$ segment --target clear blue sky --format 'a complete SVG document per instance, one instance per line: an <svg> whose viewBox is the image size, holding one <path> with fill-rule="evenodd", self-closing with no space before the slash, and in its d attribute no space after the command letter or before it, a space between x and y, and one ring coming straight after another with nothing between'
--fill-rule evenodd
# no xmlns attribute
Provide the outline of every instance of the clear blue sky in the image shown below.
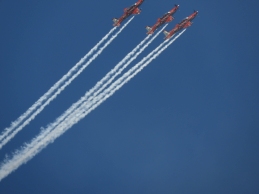
<svg viewBox="0 0 259 194"><path fill-rule="evenodd" d="M259 193L259 74L258 0L242 1L233 0L225 1L182 0L178 1L164 0L147 0L141 5L142 11L109 47L54 101L28 126L0 151L0 160L39 133L40 128L51 122L86 92L146 36L145 25L154 25L155 21L176 4L180 4L180 10L174 15L175 20L168 25L167 30L171 29L185 17L191 14L194 9L200 12L193 25L171 46L130 82L88 116L23 166L0 182L0 194L33 193L42 194L68 194L72 193L105 194L147 194L158 193L169 194L173 193L190 194L228 194ZM112 28L112 18L121 16L124 8L134 4L135 0L114 1L55 0L49 1L14 1L0 0L0 7L0 89L1 93L0 108L0 132L26 110L58 80ZM162 33L138 59L142 58L163 41Z"/></svg>

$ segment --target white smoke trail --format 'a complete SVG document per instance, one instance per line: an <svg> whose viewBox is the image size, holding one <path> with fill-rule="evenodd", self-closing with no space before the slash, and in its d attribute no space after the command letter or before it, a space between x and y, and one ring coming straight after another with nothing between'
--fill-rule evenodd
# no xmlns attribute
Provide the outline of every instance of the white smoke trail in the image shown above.
<svg viewBox="0 0 259 194"><path fill-rule="evenodd" d="M93 100L93 104L95 102L101 101L101 103L105 100L112 95L125 84L134 77L141 71L149 64L155 59L166 49L176 40L187 30L185 29L177 35L174 39L169 42L168 41L170 40L167 40L162 43L146 57L144 58L137 64L133 67L120 78L111 85L106 91L101 94L100 95L100 96ZM165 46L163 45L168 42ZM154 53L157 52L156 54Z"/></svg>
<svg viewBox="0 0 259 194"><path fill-rule="evenodd" d="M120 78L116 81L108 88L104 92L100 94L98 99L95 99L98 101L93 101L92 107L89 109L85 109L79 108L74 114L67 118L54 130L50 132L46 130L42 131L38 136L31 141L31 143L27 144L14 154L12 158L7 160L3 162L0 168L0 181L7 176L21 165L25 163L32 158L50 143L54 142L55 139L60 136L75 124L78 122L108 98L112 95L126 83L131 79L146 66L154 59L160 55L163 51L179 37L185 30L182 32L166 45L163 45L168 42L168 40L163 43L158 47L154 50L146 57L133 67ZM164 46L160 51L159 49L163 46ZM84 107L84 103L83 105L80 107ZM147 59L148 61L144 63Z"/></svg>
<svg viewBox="0 0 259 194"><path fill-rule="evenodd" d="M0 136L0 142L15 128L26 118L39 106L47 99L48 99L51 94L67 79L81 66L84 62L106 39L113 33L116 28L117 27L115 27L111 29L108 34L107 34L80 60L76 65L71 68L67 74L66 74L57 82L38 100L24 113L12 123L10 127L4 129Z"/></svg>
<svg viewBox="0 0 259 194"><path fill-rule="evenodd" d="M0 143L0 149L7 143L20 131L34 119L45 107L61 93L76 77L80 75L85 68L102 53L103 50L117 37L128 24L132 21L134 17L133 17L126 23L125 23L123 27L114 35L109 39L103 47L99 49L97 53L93 55L91 59L85 64L67 81L60 87L58 89L51 97L32 114L31 115L30 117L23 122L23 124L19 125L18 128L14 129L12 130L14 131L10 131L8 136L5 137Z"/></svg>
<svg viewBox="0 0 259 194"><path fill-rule="evenodd" d="M120 70L119 68L119 71L113 76L104 84L102 86L98 91L93 94L94 95L90 97L93 98L96 96L106 87L120 74L121 74L121 72L129 66L132 62L134 60L148 47L161 32L166 28L168 24L166 24L159 32L155 34L155 36L140 49L139 52L138 52L132 57L131 58Z"/></svg>
<svg viewBox="0 0 259 194"><path fill-rule="evenodd" d="M119 89L126 83L131 79L138 73L153 60L156 58L167 48L177 39L183 34L185 30L182 31L182 32L178 34L175 38L168 43L169 40L167 40L162 43L155 49L129 70L126 73L113 83L103 92L92 100L92 98L89 98L89 100L83 104L81 106L81 112L79 107L78 109L77 109L75 114L79 115L82 114L86 116L83 112L87 112L88 115L89 107L92 106L96 106L94 105L97 101L97 105L99 100L102 103L104 101ZM73 118L77 120L77 118L71 116L71 120L73 124L74 123ZM92 110L92 108L89 109Z"/></svg>
<svg viewBox="0 0 259 194"><path fill-rule="evenodd" d="M68 116L73 113L74 110L85 101L87 101L91 103L91 100L96 96L120 74L133 60L137 58L137 56L143 52L153 41L164 29L168 25L165 25L152 39L141 48L139 52L137 52L131 59L130 56L131 56L140 48L150 36L151 35L148 36L129 53L105 76L91 89L79 100L75 103L66 111L61 116L57 118L55 122L51 123L47 128L48 133L49 132L51 131ZM126 61L129 57L130 59L122 68L120 68ZM113 76L111 75L114 74Z"/></svg>
<svg viewBox="0 0 259 194"><path fill-rule="evenodd" d="M97 97L93 99L91 103L88 101L85 102L74 113L74 114L70 116L70 119L66 118L64 122L61 123L61 128L59 125L56 130L52 130L58 134L55 138L58 137L67 130L67 129L71 127L93 110L108 98L112 95L126 83L131 79L137 74L153 60L155 59L167 48L186 31L184 29L182 32L177 35L174 39L169 42L168 41L170 40L167 40L162 43L155 49L146 57L145 57L138 63L134 66L121 77L117 80L108 88ZM68 128L64 130L64 127ZM50 141L54 141L54 138ZM92 106L90 109L88 107Z"/></svg>

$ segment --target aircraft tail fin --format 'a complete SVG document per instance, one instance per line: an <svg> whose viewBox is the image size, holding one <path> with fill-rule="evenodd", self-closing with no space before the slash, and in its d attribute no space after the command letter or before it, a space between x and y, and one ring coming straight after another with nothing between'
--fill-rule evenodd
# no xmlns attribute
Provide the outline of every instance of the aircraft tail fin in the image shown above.
<svg viewBox="0 0 259 194"><path fill-rule="evenodd" d="M150 32L152 28L150 26L146 26L146 30L149 32Z"/></svg>
<svg viewBox="0 0 259 194"><path fill-rule="evenodd" d="M113 18L114 27L115 26L116 26L119 20L117 18Z"/></svg>
<svg viewBox="0 0 259 194"><path fill-rule="evenodd" d="M168 36L169 34L169 32L165 30L163 32L165 36Z"/></svg>

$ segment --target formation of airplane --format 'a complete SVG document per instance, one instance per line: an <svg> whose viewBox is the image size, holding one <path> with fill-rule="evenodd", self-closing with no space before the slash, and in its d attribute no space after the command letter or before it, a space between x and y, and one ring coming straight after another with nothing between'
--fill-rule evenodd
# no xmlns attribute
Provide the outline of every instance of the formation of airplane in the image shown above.
<svg viewBox="0 0 259 194"><path fill-rule="evenodd" d="M114 22L113 26L120 26L120 25L125 19L131 15L135 14L134 15L140 14L141 10L138 7L145 1L143 0L138 0L138 2L137 2L133 5L131 7L127 8L124 9L124 13L119 19L115 18L113 18L113 22Z"/></svg>
<svg viewBox="0 0 259 194"><path fill-rule="evenodd" d="M161 26L166 23L168 23L175 19L174 18L173 16L179 8L179 5L175 5L175 7L165 14L160 18L159 17L157 21L151 28L150 26L146 26L147 34L152 34ZM165 37L165 39L169 39L176 33L182 30L191 26L192 24L192 20L197 16L198 12L199 11L194 11L194 13L184 19L179 23L170 31L164 31ZM126 8L124 9L124 13L119 19L115 18L113 18L113 22L114 22L113 26L120 26L120 25L125 19L131 15L133 15L140 14L141 10L139 7L144 1L145 0L138 0L135 4L128 8Z"/></svg>
<svg viewBox="0 0 259 194"><path fill-rule="evenodd" d="M165 36L165 39L169 39L170 38L177 32L183 29L190 27L192 24L192 20L197 16L198 12L199 11L194 11L194 13L182 20L180 23L176 24L176 26L170 31L169 32L165 30L164 32Z"/></svg>
<svg viewBox="0 0 259 194"><path fill-rule="evenodd" d="M178 10L179 6L180 5L175 5L175 7L171 10L165 14L160 18L159 17L157 21L153 27L147 26L146 28L148 32L146 33L149 34L153 34L155 30L159 28L162 25L166 23L168 23L172 21L174 19L172 15Z"/></svg>

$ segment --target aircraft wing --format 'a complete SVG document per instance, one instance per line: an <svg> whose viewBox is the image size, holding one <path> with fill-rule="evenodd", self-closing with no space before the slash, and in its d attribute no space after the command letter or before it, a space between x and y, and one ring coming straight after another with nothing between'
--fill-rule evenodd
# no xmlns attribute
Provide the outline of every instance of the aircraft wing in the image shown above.
<svg viewBox="0 0 259 194"><path fill-rule="evenodd" d="M191 26L192 24L193 23L189 21L187 22L186 23L183 27L183 28L187 28Z"/></svg>
<svg viewBox="0 0 259 194"><path fill-rule="evenodd" d="M167 23L171 22L174 18L171 16L169 16L166 20Z"/></svg>
<svg viewBox="0 0 259 194"><path fill-rule="evenodd" d="M135 8L133 12L131 13L135 15L142 13L140 12L142 11L138 8Z"/></svg>

